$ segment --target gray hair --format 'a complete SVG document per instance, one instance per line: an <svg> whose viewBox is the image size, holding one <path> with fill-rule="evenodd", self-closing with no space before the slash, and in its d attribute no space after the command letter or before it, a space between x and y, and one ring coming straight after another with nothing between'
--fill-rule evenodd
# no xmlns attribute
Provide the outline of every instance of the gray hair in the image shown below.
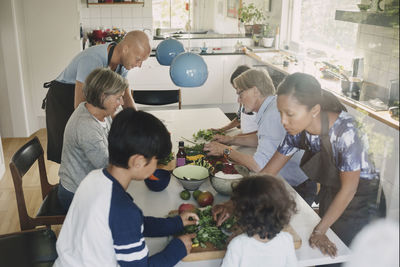
<svg viewBox="0 0 400 267"><path fill-rule="evenodd" d="M115 95L123 91L129 87L127 80L120 75L108 68L97 68L90 73L87 77L84 84L83 91L87 102L98 108L104 109L103 103L106 97L110 95Z"/></svg>
<svg viewBox="0 0 400 267"><path fill-rule="evenodd" d="M241 74L233 80L235 87L242 90L247 90L256 87L262 96L266 97L275 94L275 88L273 84L272 80L269 75L265 70L249 69Z"/></svg>

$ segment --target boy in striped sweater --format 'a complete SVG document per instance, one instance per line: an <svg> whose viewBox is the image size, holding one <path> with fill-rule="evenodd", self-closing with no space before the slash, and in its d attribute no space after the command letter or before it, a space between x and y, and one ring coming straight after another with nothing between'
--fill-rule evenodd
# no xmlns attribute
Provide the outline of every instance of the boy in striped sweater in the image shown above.
<svg viewBox="0 0 400 267"><path fill-rule="evenodd" d="M170 153L171 147L170 135L164 125L151 114L131 109L125 109L117 115L112 124L108 139L109 147L109 164L107 168L92 171L81 183L76 192L57 241L57 251L59 256L53 266L122 266L158 266L173 266L189 253L191 248L193 235L185 235L175 238L160 252L150 257L144 237L156 237L172 235L181 232L184 226L197 223L198 218L196 214L188 212L172 218L158 218L145 216L126 191L131 180L143 180L150 176L155 170L157 165L157 159L163 158Z"/></svg>

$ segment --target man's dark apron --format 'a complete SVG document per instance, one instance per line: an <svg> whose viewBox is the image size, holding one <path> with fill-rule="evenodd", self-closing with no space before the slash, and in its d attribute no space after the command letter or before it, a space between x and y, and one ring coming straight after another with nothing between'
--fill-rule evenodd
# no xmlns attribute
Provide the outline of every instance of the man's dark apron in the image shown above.
<svg viewBox="0 0 400 267"><path fill-rule="evenodd" d="M64 131L67 123L74 110L74 102L75 84L69 84L63 83L53 80L53 81L44 83L44 88L49 88L46 96L42 104L42 108L45 109L46 115L46 123L48 144L47 145L47 159L61 164L61 159ZM108 64L109 64L116 44L112 42L108 55ZM122 68L119 64L117 68L120 74Z"/></svg>
<svg viewBox="0 0 400 267"><path fill-rule="evenodd" d="M329 120L326 112L322 112L321 116L322 132L320 136L320 151L314 154L311 152L310 147L307 143L306 135L303 130L301 143L305 151L300 164L301 168L309 178L321 184L321 188L318 195L319 199L319 217L323 217L339 190L341 185L339 169L336 167L329 136ZM368 180L364 179L360 179L356 194L342 214L338 219L331 227L331 228L347 246L348 246L356 234L372 219L378 215L377 203L377 199L379 184L379 179ZM381 203L384 205L385 201L382 193Z"/></svg>

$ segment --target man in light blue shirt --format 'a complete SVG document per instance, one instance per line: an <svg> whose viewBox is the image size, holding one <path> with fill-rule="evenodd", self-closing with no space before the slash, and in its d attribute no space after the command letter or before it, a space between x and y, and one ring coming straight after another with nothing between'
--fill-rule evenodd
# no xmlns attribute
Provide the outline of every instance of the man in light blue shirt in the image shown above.
<svg viewBox="0 0 400 267"><path fill-rule="evenodd" d="M61 162L61 154L63 142L63 136L66 123L74 110L80 103L85 101L85 97L83 93L83 87L86 77L95 69L101 67L108 67L125 78L129 70L135 67L141 67L142 62L148 58L151 51L149 40L146 34L141 31L130 31L119 44L109 43L88 48L76 55L65 69L56 79L43 86L50 88L43 103L46 113L46 123L48 144L47 147L47 159L59 163ZM124 107L135 107L129 88L127 88L124 95Z"/></svg>
<svg viewBox="0 0 400 267"><path fill-rule="evenodd" d="M217 135L214 141L205 145L204 150L208 151L208 155L220 156L223 155L236 162L247 167L254 172L259 172L268 162L285 136L286 132L281 123L276 101L275 90L271 79L266 71L250 69L239 76L233 81L238 95L238 102L244 106L246 112L257 112L256 121L258 128L257 133L241 136L227 136ZM316 188L314 184L310 187L308 178L299 167L303 151L298 151L290 160L280 172L280 175L292 186L297 190L300 185L298 192L310 205L313 201ZM256 151L253 155L245 154L231 148L229 145L256 147ZM311 197L308 196L311 190Z"/></svg>

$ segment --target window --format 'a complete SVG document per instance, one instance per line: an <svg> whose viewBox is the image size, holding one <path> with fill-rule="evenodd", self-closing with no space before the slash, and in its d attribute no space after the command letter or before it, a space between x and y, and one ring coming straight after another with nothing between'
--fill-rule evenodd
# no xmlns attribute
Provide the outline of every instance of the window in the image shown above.
<svg viewBox="0 0 400 267"><path fill-rule="evenodd" d="M354 9L359 0L326 0L322 1L318 0L289 0L291 3L291 16L289 15L290 24L289 39L299 44L305 48L311 48L324 51L329 55L333 55L340 59L347 59L353 55L356 46L358 26L357 24L340 21L335 21L335 12L338 8L342 10L349 9Z"/></svg>
<svg viewBox="0 0 400 267"><path fill-rule="evenodd" d="M152 0L153 18L153 28L170 29L184 29L189 20L189 14L188 10L189 0Z"/></svg>

